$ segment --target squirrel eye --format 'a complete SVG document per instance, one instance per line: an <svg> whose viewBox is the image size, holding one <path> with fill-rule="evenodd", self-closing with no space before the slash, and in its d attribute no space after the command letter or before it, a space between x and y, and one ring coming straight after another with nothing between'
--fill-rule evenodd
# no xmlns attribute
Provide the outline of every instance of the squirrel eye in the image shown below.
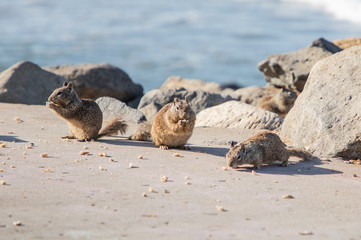
<svg viewBox="0 0 361 240"><path fill-rule="evenodd" d="M63 94L62 93L62 91L60 91L56 94L59 95Z"/></svg>
<svg viewBox="0 0 361 240"><path fill-rule="evenodd" d="M176 106L176 110L179 110L180 109L179 106Z"/></svg>

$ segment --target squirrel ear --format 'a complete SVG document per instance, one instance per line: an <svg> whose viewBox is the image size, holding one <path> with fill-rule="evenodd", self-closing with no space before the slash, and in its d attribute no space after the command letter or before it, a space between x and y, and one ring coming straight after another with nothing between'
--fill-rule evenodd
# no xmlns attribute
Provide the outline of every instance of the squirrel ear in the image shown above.
<svg viewBox="0 0 361 240"><path fill-rule="evenodd" d="M176 98L178 97L174 98L173 102L175 103L178 102L178 98Z"/></svg>
<svg viewBox="0 0 361 240"><path fill-rule="evenodd" d="M64 82L63 86L65 86L65 88L68 84L68 82Z"/></svg>
<svg viewBox="0 0 361 240"><path fill-rule="evenodd" d="M236 144L236 142L235 141L231 141L231 148L233 148Z"/></svg>
<svg viewBox="0 0 361 240"><path fill-rule="evenodd" d="M72 82L70 82L67 84L67 89L68 87L71 91L73 89L73 85Z"/></svg>

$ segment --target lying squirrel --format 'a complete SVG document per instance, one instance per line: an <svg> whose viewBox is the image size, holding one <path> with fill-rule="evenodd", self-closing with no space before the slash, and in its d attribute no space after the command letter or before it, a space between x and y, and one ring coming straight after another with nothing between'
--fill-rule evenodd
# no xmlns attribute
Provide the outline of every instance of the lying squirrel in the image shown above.
<svg viewBox="0 0 361 240"><path fill-rule="evenodd" d="M257 106L266 110L269 111L273 112L277 114L283 118L285 118L287 114L293 106L298 96L297 92L294 91L294 90L282 88L278 93L273 96L269 96L269 95L262 97L260 101Z"/></svg>
<svg viewBox="0 0 361 240"><path fill-rule="evenodd" d="M312 158L312 154L309 152L299 148L287 148L286 144L284 144L277 134L269 131L262 131L252 137L246 141L237 143L233 142L231 143L231 147L229 151L226 155L227 164L232 168L236 168L240 165L245 164L249 164L254 165L254 167L258 169L264 164L270 164L276 161L280 161L282 166L287 166L289 157L292 156L296 156L305 160L308 160Z"/></svg>
<svg viewBox="0 0 361 240"><path fill-rule="evenodd" d="M94 140L106 136L112 136L118 134L118 132L125 133L128 125L119 118L115 118L111 121L101 130L103 118L102 112L97 103L91 100L81 100L73 88L72 82L65 82L63 86L54 90L48 99L46 106L50 108L55 114L64 119L68 123L71 135L62 138L77 139L80 141L87 141Z"/></svg>
<svg viewBox="0 0 361 240"><path fill-rule="evenodd" d="M176 97L173 102L166 105L156 114L153 124L148 123L144 123L140 125L135 134L130 137L131 140L143 141L151 137L154 144L162 149L168 149L169 147L186 149L188 150L191 148L186 146L185 145L192 134L196 119L196 115L190 107L188 103L187 99L179 101Z"/></svg>

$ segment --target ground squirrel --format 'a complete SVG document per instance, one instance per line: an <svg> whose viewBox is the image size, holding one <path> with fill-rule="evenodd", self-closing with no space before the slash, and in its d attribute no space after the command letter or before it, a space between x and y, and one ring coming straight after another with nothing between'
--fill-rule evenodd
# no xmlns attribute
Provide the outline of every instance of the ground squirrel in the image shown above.
<svg viewBox="0 0 361 240"><path fill-rule="evenodd" d="M101 137L108 136L112 136L118 134L118 132L124 133L127 128L127 124L118 118L115 118L111 121L101 130L103 115L97 103L91 100L86 100L80 99L75 91L71 82L65 82L63 86L54 90L54 91L50 96L46 105L60 117L67 121L70 131L70 135L62 138L76 139L83 141L95 140Z"/></svg>
<svg viewBox="0 0 361 240"><path fill-rule="evenodd" d="M276 161L280 161L282 166L287 166L289 157L292 156L296 156L305 160L311 159L313 155L309 152L299 148L287 148L286 144L284 144L278 135L272 132L268 131L263 131L258 133L246 141L237 143L233 142L231 143L231 147L229 151L226 156L227 163L231 168L236 168L240 165L245 164L249 164L254 165L254 167L258 169L264 164L270 164Z"/></svg>
<svg viewBox="0 0 361 240"><path fill-rule="evenodd" d="M179 101L176 97L173 102L166 105L156 114L153 124L147 122L140 125L135 134L128 139L141 141L151 137L155 145L160 147L162 149L168 149L168 147L180 148L189 150L190 148L185 145L192 134L193 130L195 124L196 116L194 112L190 107L188 103L187 99Z"/></svg>
<svg viewBox="0 0 361 240"><path fill-rule="evenodd" d="M287 114L293 106L295 101L296 100L298 95L297 92L291 89L282 88L279 92L272 96L267 95L267 96L262 97L260 101L257 106L264 109L275 113L279 115L283 118L285 118Z"/></svg>

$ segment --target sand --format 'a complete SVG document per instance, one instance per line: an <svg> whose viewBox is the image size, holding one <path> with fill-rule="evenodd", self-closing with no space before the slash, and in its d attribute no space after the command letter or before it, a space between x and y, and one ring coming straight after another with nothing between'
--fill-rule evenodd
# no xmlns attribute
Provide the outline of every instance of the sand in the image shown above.
<svg viewBox="0 0 361 240"><path fill-rule="evenodd" d="M281 167L276 163L253 172L251 166L246 166L235 170L226 167L225 156L229 148L227 142L245 140L257 131L211 128L196 128L189 142L192 151L174 149L166 150L157 149L151 142L134 142L126 139L137 127L132 124L125 136L108 137L95 142L62 141L61 137L68 134L68 125L44 106L35 106L0 103L0 141L4 147L0 147L0 180L5 185L0 185L0 239L178 239L182 240L197 239L361 239L360 221L361 179L361 165L347 164L342 160L333 158L303 162L293 157L288 167ZM81 150L90 155L80 155Z"/></svg>

